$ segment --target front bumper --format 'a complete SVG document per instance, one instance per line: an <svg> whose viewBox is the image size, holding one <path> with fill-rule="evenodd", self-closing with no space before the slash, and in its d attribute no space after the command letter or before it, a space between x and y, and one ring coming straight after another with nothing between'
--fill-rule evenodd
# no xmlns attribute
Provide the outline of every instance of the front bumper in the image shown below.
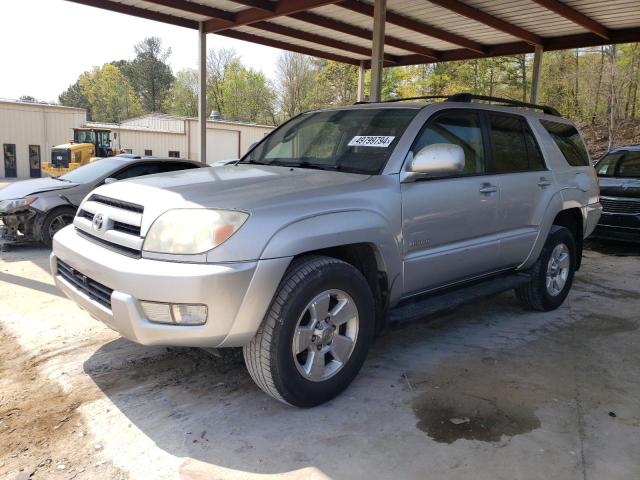
<svg viewBox="0 0 640 480"><path fill-rule="evenodd" d="M183 263L131 258L109 250L78 235L71 225L56 234L50 259L52 274L59 289L93 316L129 340L146 345L166 345L208 347L228 347L241 346L249 342L260 325L282 276L291 258L282 258L245 262L210 264ZM202 304L207 305L209 314L205 325L172 325L153 323L146 318L139 301ZM58 259L89 278L113 290L110 300L111 308L97 302L58 273Z"/></svg>

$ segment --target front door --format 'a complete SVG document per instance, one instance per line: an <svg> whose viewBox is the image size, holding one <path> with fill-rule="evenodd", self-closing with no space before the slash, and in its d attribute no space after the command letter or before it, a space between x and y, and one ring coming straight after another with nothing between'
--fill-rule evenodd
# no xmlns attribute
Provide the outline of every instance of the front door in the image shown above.
<svg viewBox="0 0 640 480"><path fill-rule="evenodd" d="M29 155L30 177L33 178L41 178L41 168L40 145L29 145Z"/></svg>
<svg viewBox="0 0 640 480"><path fill-rule="evenodd" d="M16 149L15 144L3 144L4 156L4 165L5 177L9 178L12 177L17 177Z"/></svg>
<svg viewBox="0 0 640 480"><path fill-rule="evenodd" d="M404 263L404 291L409 294L433 289L487 273L494 270L499 256L499 240L495 234L497 221L499 190L496 176L486 174L486 163L485 134L482 127L480 113L470 109L450 109L438 113L429 120L414 143L411 155L428 145L436 143L449 143L461 146L465 153L465 167L461 173L454 177L434 179L424 179L402 184Z"/></svg>

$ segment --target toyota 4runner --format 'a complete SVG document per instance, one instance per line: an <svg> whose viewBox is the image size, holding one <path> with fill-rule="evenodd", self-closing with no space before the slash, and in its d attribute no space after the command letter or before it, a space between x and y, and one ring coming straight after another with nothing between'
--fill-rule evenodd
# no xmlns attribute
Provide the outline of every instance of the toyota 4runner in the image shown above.
<svg viewBox="0 0 640 480"><path fill-rule="evenodd" d="M557 308L565 300L581 262L583 239L592 232L601 214L596 176L581 136L573 124L548 107L461 94L436 103L371 103L304 113L281 125L234 165L155 175L101 186L85 197L72 224L55 234L50 266L58 287L93 316L132 341L143 344L209 347L242 347L247 368L258 386L276 399L295 406L312 406L325 402L347 387L362 366L372 338L394 312L412 311L449 292L500 291L512 288L523 307L543 311Z"/></svg>

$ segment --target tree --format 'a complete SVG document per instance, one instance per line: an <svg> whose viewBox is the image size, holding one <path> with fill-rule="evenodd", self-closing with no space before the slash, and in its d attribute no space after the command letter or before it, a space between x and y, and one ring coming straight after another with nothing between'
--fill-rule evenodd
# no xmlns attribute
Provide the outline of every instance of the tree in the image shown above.
<svg viewBox="0 0 640 480"><path fill-rule="evenodd" d="M148 37L134 47L136 56L132 62L123 62L120 66L121 71L129 80L145 111L150 112L162 112L164 103L170 91L174 78L170 67L166 62L171 53L171 48L164 49L160 37Z"/></svg>
<svg viewBox="0 0 640 480"><path fill-rule="evenodd" d="M170 93L165 100L164 109L167 113L180 116L195 117L198 115L198 99L199 79L197 70L192 69L188 69L177 72Z"/></svg>
<svg viewBox="0 0 640 480"><path fill-rule="evenodd" d="M108 122L117 122L142 114L143 110L137 97L131 85L117 67L111 64L105 64L102 68L96 67L90 72L85 72L80 76L79 83L82 94L86 97L91 106L92 120Z"/></svg>
<svg viewBox="0 0 640 480"><path fill-rule="evenodd" d="M87 112L87 119L92 121L92 114L91 105L88 99L82 91L79 79L74 84L70 85L64 92L59 95L58 100L61 105L85 109Z"/></svg>
<svg viewBox="0 0 640 480"><path fill-rule="evenodd" d="M277 63L277 71L278 77L277 92L280 110L285 119L290 118L304 111L322 106L322 102L318 101L317 69L312 58L308 56L291 52L283 52L279 57Z"/></svg>
<svg viewBox="0 0 640 480"><path fill-rule="evenodd" d="M23 95L19 97L19 101L24 102L34 103L38 103L38 101L35 97L27 95Z"/></svg>

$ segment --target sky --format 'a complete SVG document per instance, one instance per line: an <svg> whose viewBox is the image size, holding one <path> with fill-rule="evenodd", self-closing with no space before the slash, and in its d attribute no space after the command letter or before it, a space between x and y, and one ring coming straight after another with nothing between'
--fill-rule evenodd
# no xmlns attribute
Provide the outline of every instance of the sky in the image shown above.
<svg viewBox="0 0 640 480"><path fill-rule="evenodd" d="M80 74L92 68L114 60L134 58L134 45L147 37L156 36L161 38L165 46L171 47L172 53L168 60L174 72L186 68L196 68L197 62L198 34L195 30L174 26L60 0L0 0L0 99L16 99L23 95L30 95L40 100L57 102L58 95L75 82ZM254 69L262 71L272 79L279 50L210 34L207 38L207 48L234 48L242 58L244 64Z"/></svg>

